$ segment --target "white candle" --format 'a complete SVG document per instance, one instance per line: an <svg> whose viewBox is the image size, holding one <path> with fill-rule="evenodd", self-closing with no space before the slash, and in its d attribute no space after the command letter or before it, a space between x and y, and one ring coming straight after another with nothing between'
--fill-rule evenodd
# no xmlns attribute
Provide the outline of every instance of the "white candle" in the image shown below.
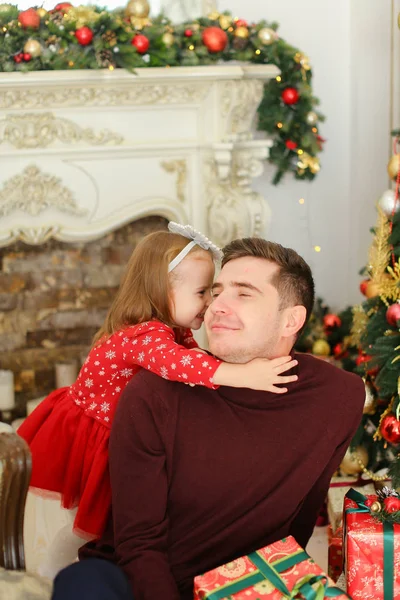
<svg viewBox="0 0 400 600"><path fill-rule="evenodd" d="M71 362L56 363L56 387L59 388L69 386L76 382L77 374L77 361L69 361Z"/></svg>
<svg viewBox="0 0 400 600"><path fill-rule="evenodd" d="M8 411L12 410L15 406L14 387L14 375L12 371L8 370L0 370L0 411Z"/></svg>

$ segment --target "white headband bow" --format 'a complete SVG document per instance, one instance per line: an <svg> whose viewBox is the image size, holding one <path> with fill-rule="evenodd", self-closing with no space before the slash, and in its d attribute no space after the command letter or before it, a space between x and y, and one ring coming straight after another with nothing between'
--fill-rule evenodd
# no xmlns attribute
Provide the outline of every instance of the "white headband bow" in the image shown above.
<svg viewBox="0 0 400 600"><path fill-rule="evenodd" d="M168 272L171 272L186 256L193 247L197 245L205 250L209 250L213 253L213 258L218 261L222 259L222 250L212 242L206 236L189 225L183 225L173 222L169 222L168 229L170 232L178 234L191 240L175 258L169 263Z"/></svg>

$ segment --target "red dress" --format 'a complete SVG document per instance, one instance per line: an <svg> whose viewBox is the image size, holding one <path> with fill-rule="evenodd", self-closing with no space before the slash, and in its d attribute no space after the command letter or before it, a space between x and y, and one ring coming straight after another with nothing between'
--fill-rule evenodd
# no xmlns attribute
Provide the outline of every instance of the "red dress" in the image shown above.
<svg viewBox="0 0 400 600"><path fill-rule="evenodd" d="M182 333L182 345L178 345L173 329L158 321L151 321L120 330L101 343L92 348L73 385L55 390L46 397L21 425L17 432L29 443L32 454L32 469L31 486L42 495L60 496L63 508L78 507L73 530L79 535L89 539L99 537L102 533L108 516L111 503L111 493L108 468L108 447L111 425L119 397L129 381L143 367L166 379L205 386L214 389L212 378L221 361L196 350L197 345L189 329Z"/></svg>

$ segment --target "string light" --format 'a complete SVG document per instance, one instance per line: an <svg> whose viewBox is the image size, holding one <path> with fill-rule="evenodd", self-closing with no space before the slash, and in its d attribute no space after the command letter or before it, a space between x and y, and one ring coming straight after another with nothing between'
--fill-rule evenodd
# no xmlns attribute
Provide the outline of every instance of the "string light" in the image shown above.
<svg viewBox="0 0 400 600"><path fill-rule="evenodd" d="M234 28L230 26L228 29L228 32L233 32Z"/></svg>
<svg viewBox="0 0 400 600"><path fill-rule="evenodd" d="M108 69L111 71L115 70L114 69L114 66L113 65L109 65Z"/></svg>
<svg viewBox="0 0 400 600"><path fill-rule="evenodd" d="M256 55L260 55L261 54L261 50L260 49L256 49L255 52Z"/></svg>
<svg viewBox="0 0 400 600"><path fill-rule="evenodd" d="M191 45L187 48L191 51L195 50L194 49L194 45Z"/></svg>
<svg viewBox="0 0 400 600"><path fill-rule="evenodd" d="M278 122L276 126L277 126L278 130L279 129L283 127L283 124L280 122Z"/></svg>
<svg viewBox="0 0 400 600"><path fill-rule="evenodd" d="M282 79L280 75L279 74L276 78L276 80L277 82L281 82Z"/></svg>
<svg viewBox="0 0 400 600"><path fill-rule="evenodd" d="M318 253L321 251L321 247L317 245L315 246L314 247L314 251Z"/></svg>
<svg viewBox="0 0 400 600"><path fill-rule="evenodd" d="M303 205L305 203L305 199L304 198L300 198L299 200L299 204Z"/></svg>
<svg viewBox="0 0 400 600"><path fill-rule="evenodd" d="M73 61L69 61L68 64L69 67L73 67L74 66L74 62Z"/></svg>
<svg viewBox="0 0 400 600"><path fill-rule="evenodd" d="M317 133L318 131L319 130L315 127L313 127L312 130L313 133Z"/></svg>
<svg viewBox="0 0 400 600"><path fill-rule="evenodd" d="M301 149L298 149L297 153L299 154L297 155L301 155L305 152Z"/></svg>

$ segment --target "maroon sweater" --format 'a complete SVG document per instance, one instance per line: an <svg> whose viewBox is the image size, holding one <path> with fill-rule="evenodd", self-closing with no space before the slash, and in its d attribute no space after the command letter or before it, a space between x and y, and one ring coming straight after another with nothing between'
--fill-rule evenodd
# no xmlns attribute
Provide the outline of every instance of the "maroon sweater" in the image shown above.
<svg viewBox="0 0 400 600"><path fill-rule="evenodd" d="M283 395L224 387L216 391L201 387L193 388L164 380L146 371L135 376L122 394L113 424L110 445L110 461L115 543L110 529L100 542L85 547L80 556L103 556L111 559L112 544L116 549L116 558L130 579L135 600L191 600L194 576L291 534L304 547L308 542L319 510L325 498L331 476L338 466L361 419L365 392L362 379L309 355L298 354L298 382L289 385L289 391Z"/></svg>

